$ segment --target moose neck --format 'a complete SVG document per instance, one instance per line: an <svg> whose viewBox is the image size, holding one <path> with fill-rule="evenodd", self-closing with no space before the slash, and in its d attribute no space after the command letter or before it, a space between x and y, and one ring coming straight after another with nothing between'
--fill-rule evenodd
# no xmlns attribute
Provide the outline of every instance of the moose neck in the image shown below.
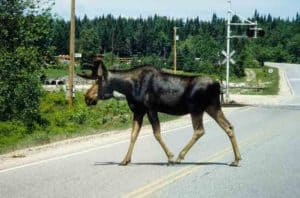
<svg viewBox="0 0 300 198"><path fill-rule="evenodd" d="M132 94L132 85L130 75L126 74L128 73L115 71L110 71L108 75L108 79L109 85L111 88L111 89L120 93L123 94L128 97L129 96Z"/></svg>

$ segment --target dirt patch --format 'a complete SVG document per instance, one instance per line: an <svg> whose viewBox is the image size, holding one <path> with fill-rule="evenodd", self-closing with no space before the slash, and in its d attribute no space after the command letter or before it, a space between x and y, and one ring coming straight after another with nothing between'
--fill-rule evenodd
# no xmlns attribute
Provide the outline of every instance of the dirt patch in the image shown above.
<svg viewBox="0 0 300 198"><path fill-rule="evenodd" d="M245 71L246 77L246 81L249 82L254 81L256 78L256 74L253 70L246 68Z"/></svg>

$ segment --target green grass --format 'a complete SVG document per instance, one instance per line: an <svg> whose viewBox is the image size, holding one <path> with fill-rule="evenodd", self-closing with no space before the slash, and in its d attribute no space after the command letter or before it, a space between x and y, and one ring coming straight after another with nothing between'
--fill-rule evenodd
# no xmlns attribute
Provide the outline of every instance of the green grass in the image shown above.
<svg viewBox="0 0 300 198"><path fill-rule="evenodd" d="M68 70L68 65L64 64L64 65L62 64L60 65L55 65L44 69L43 71L44 73L47 77L48 78L53 79L62 77L67 76L69 71ZM75 73L80 71L80 67L78 66L76 66L75 69Z"/></svg>
<svg viewBox="0 0 300 198"><path fill-rule="evenodd" d="M274 95L278 94L279 88L279 73L277 68L272 68L273 72L269 74L268 70L271 68L266 66L262 68L249 68L254 71L256 75L256 78L249 82L247 82L250 86L262 86L263 84L264 88L262 89L231 89L232 94L233 93L237 93L249 95ZM246 76L238 79L236 78L231 79L231 82L237 83L246 82Z"/></svg>
<svg viewBox="0 0 300 198"><path fill-rule="evenodd" d="M268 73L269 67L265 67L262 69L255 69L257 77L257 81L267 82L266 87L263 91L262 94L267 95L273 95L278 94L279 90L279 72L277 68L272 68L273 72L272 74Z"/></svg>
<svg viewBox="0 0 300 198"><path fill-rule="evenodd" d="M36 125L34 129L30 131L20 122L0 122L0 153L4 153L10 151L27 147L49 143L56 141L74 137L88 135L118 129L130 128L132 121L132 114L125 100L116 100L100 101L96 106L88 107L85 105L83 95L82 93L77 93L75 103L73 108L69 109L65 99L65 93L46 93L44 97L41 100L40 110L43 120L44 120L42 125ZM177 118L177 117L164 114L159 114L160 120L165 121ZM149 123L145 115L145 120L144 125Z"/></svg>
<svg viewBox="0 0 300 198"><path fill-rule="evenodd" d="M51 79L56 78L63 77L68 75L68 70L66 69L57 69L47 68L49 69L45 69L44 72L47 77Z"/></svg>

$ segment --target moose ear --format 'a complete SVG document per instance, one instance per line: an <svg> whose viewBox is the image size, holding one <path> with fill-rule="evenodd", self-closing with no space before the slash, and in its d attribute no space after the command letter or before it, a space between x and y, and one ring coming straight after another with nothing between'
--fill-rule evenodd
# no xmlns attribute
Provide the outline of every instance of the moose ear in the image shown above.
<svg viewBox="0 0 300 198"><path fill-rule="evenodd" d="M98 68L97 75L98 76L100 77L103 76L103 68L101 64Z"/></svg>
<svg viewBox="0 0 300 198"><path fill-rule="evenodd" d="M97 67L98 68L97 72L97 76L100 77L104 77L104 79L107 79L108 72L102 60L97 60L95 61L94 62L94 67Z"/></svg>
<svg viewBox="0 0 300 198"><path fill-rule="evenodd" d="M86 69L90 70L93 72L91 73L87 73L85 72L76 74L79 76L86 79L91 79L95 80L100 77L104 77L104 79L107 79L108 72L102 60L98 58L96 58L95 60L94 58L93 64L83 64L83 68Z"/></svg>
<svg viewBox="0 0 300 198"><path fill-rule="evenodd" d="M96 75L92 75L94 74L90 72L88 73L84 72L82 73L77 73L78 76L86 79L89 79L93 80L97 79L97 76Z"/></svg>

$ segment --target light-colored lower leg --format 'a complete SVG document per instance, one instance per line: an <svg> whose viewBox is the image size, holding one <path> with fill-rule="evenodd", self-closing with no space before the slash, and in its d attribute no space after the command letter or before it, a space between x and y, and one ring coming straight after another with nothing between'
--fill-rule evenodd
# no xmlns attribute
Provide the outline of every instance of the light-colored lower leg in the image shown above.
<svg viewBox="0 0 300 198"><path fill-rule="evenodd" d="M155 111L149 111L148 113L147 111L148 118L152 126L153 132L156 139L159 143L163 149L168 158L168 162L171 163L173 163L173 158L174 156L170 151L164 142L161 135L160 124L158 116L158 113Z"/></svg>
<svg viewBox="0 0 300 198"><path fill-rule="evenodd" d="M158 131L154 131L154 134L156 139L159 143L163 149L168 158L168 162L171 163L173 163L174 159L173 161L174 156L170 150L168 148L162 139L160 130L156 130Z"/></svg>
<svg viewBox="0 0 300 198"><path fill-rule="evenodd" d="M189 142L182 150L178 156L176 160L176 163L182 162L180 161L183 160L188 151L189 151L199 138L204 135L204 130L202 129L203 130L198 130L194 131L194 133L191 140Z"/></svg>
<svg viewBox="0 0 300 198"><path fill-rule="evenodd" d="M136 142L140 129L141 129L142 122L139 118L139 120L135 120L133 121L133 125L131 135L130 143L127 153L124 158L122 162L121 161L120 165L127 165L131 160L131 158L135 142Z"/></svg>
<svg viewBox="0 0 300 198"><path fill-rule="evenodd" d="M229 130L228 128L226 132L227 134L230 139L234 153L235 157L235 160L230 164L233 166L238 166L238 164L241 159L241 157L237 143L235 135L233 131L233 129L231 126Z"/></svg>
<svg viewBox="0 0 300 198"><path fill-rule="evenodd" d="M192 122L194 130L194 131L193 135L191 139L188 143L182 150L178 156L176 160L176 163L182 162L180 161L183 160L185 156L192 147L196 142L198 139L204 135L203 120L203 113L201 113L197 115L192 115Z"/></svg>

